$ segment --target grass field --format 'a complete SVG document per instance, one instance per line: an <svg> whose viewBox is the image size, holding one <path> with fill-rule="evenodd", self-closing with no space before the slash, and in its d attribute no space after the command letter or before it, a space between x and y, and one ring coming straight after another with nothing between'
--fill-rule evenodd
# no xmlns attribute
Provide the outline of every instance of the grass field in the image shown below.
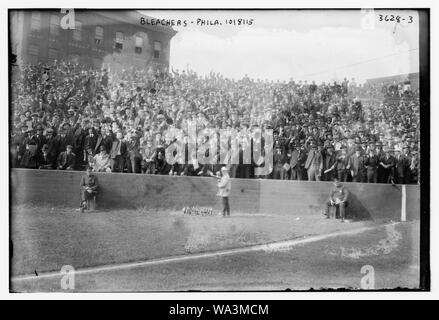
<svg viewBox="0 0 439 320"><path fill-rule="evenodd" d="M75 291L135 291L238 290L273 290L321 288L359 288L362 275L360 271L362 266L371 265L375 270L375 288L393 288L398 287L417 288L419 280L419 222L390 224L386 221L361 221L341 224L338 220L327 220L320 216L256 215L236 213L230 218L222 218L218 216L188 216L178 212L155 212L148 210L99 211L83 214L68 208L32 207L22 205L13 207L11 221L13 248L11 290L16 291L62 291L57 273L63 265L71 265L79 272L75 277ZM255 246L285 240L294 240L278 246L260 247ZM155 262L157 258L180 257L173 260ZM43 276L51 271L55 272L55 276ZM135 264L140 261L153 263ZM302 239L313 240L301 243Z"/></svg>

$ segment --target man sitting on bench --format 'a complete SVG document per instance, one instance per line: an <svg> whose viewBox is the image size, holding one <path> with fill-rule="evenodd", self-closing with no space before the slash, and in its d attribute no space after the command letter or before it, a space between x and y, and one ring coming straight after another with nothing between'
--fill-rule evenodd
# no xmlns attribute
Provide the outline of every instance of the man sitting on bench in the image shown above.
<svg viewBox="0 0 439 320"><path fill-rule="evenodd" d="M84 213L84 210L88 208L87 203L88 205L88 201L96 197L97 193L98 185L98 180L96 176L92 174L91 175L92 169L92 167L88 166L87 166L86 170L86 174L82 176L80 184L81 202L80 207L80 211Z"/></svg>
<svg viewBox="0 0 439 320"><path fill-rule="evenodd" d="M333 182L334 187L331 189L329 199L326 206L325 215L329 218L331 217L330 210L335 213L338 206L339 209L339 214L342 222L344 222L345 216L345 209L348 204L347 199L348 201L349 192L338 179L339 178L334 178L334 184Z"/></svg>

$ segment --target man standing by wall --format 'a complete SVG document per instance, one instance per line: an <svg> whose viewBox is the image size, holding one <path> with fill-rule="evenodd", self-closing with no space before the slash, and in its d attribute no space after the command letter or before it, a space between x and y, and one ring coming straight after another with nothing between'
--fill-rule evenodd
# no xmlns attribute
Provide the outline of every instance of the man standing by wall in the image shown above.
<svg viewBox="0 0 439 320"><path fill-rule="evenodd" d="M111 168L112 172L123 172L125 161L127 150L127 146L126 141L123 140L123 136L121 132L118 132L112 146L110 158L111 158Z"/></svg>
<svg viewBox="0 0 439 320"><path fill-rule="evenodd" d="M316 141L311 141L311 148L308 154L307 161L306 159L305 166L306 171L307 169L308 177L308 181L320 181L321 179L321 173L323 166L323 160L321 152L317 150L317 146L315 142Z"/></svg>
<svg viewBox="0 0 439 320"><path fill-rule="evenodd" d="M350 170L352 178L352 182L366 182L367 178L366 175L366 168L364 158L361 154L361 150L362 151L361 147L357 146L357 147L354 154L349 158L349 161L348 166Z"/></svg>
<svg viewBox="0 0 439 320"><path fill-rule="evenodd" d="M389 153L394 150L388 147L385 147L384 150L385 155L380 160L379 164L382 169L381 174L381 180L379 176L378 178L378 182L384 183L388 183L393 180L393 176L392 174L394 169L395 163L395 158Z"/></svg>
<svg viewBox="0 0 439 320"><path fill-rule="evenodd" d="M222 198L222 203L223 207L222 214L225 218L225 216L230 216L230 212L229 199L228 199L231 189L231 183L227 167L226 168L225 166L221 168L221 175L222 175L218 183L218 187L219 189L217 195Z"/></svg>

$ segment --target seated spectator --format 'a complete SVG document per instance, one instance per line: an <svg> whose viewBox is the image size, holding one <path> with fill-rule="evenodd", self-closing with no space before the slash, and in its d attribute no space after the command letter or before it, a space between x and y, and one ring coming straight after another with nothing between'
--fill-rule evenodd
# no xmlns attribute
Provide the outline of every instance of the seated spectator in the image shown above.
<svg viewBox="0 0 439 320"><path fill-rule="evenodd" d="M67 145L66 147L66 151L60 153L60 154L57 161L57 166L58 170L74 170L75 164L75 159L76 155L72 152L73 147L71 145Z"/></svg>
<svg viewBox="0 0 439 320"><path fill-rule="evenodd" d="M86 170L86 174L82 176L80 183L80 190L81 198L80 211L83 212L87 207L87 201L95 197L96 197L98 190L98 180L96 176L92 174L91 175L92 169L92 168L88 166L87 166Z"/></svg>
<svg viewBox="0 0 439 320"><path fill-rule="evenodd" d="M31 141L30 140L29 144L26 144L26 150L23 155L21 159L20 165L22 168L33 169L37 169L38 167L38 159L37 146L35 142Z"/></svg>
<svg viewBox="0 0 439 320"><path fill-rule="evenodd" d="M39 169L54 169L54 160L50 154L49 153L49 148L47 144L44 144L42 147L41 152L39 157L38 166L39 164Z"/></svg>
<svg viewBox="0 0 439 320"><path fill-rule="evenodd" d="M330 190L329 200L326 205L325 215L329 218L329 208L334 207L339 208L339 217L343 223L345 219L345 208L347 207L348 203L349 192L343 185L338 178L334 178L333 188Z"/></svg>
<svg viewBox="0 0 439 320"><path fill-rule="evenodd" d="M417 183L419 174L418 160L419 142L419 90L413 88L413 82L395 80L358 84L353 80L323 82L254 80L247 76L234 81L214 72L203 77L192 71L164 70L151 68L102 71L66 61L58 61L33 65L19 65L20 71L13 75L11 98L13 117L11 136L12 166L20 166L28 144L35 141L38 155L44 143L48 145L47 156L54 161L53 167L58 168L57 161L68 145L74 146L72 152L76 154L75 169L82 170L86 164L92 165L87 149L92 148L91 157L99 152L103 144L110 155L112 172L159 173L163 174L208 176L208 172L217 169L200 166L186 152L183 164L168 165L164 156L168 130L185 129L184 136L188 136L188 125L193 125L196 134L204 128L214 128L218 134L220 129L248 131L256 127L262 130L272 129L278 133L273 142L273 172L256 178L285 178L311 180L330 180L332 175L340 175L343 181L392 182L385 177L399 170L397 181ZM388 148L408 147L404 156L414 165L386 169L381 165L384 154L381 149L374 153L379 158L378 167L374 167L375 157L369 157L368 143L383 144ZM229 164L230 176L240 178L255 178L255 168L263 164L252 158L252 163ZM365 161L370 158L365 180L363 171L358 178L350 169L349 161L359 145ZM339 161L333 170L323 173L333 166L333 157L339 158L344 147L346 163ZM134 132L145 141L150 140L151 144L145 153L145 145L130 136ZM238 139L241 146L257 150L258 146L243 143ZM326 157L331 146L335 149L330 156ZM308 148L311 141L314 148ZM240 149L240 161L243 153Z"/></svg>
<svg viewBox="0 0 439 320"><path fill-rule="evenodd" d="M90 147L89 146L85 152L85 156L84 161L86 164L85 166L89 166L93 168L94 168L95 164L95 155L94 157L93 149Z"/></svg>
<svg viewBox="0 0 439 320"><path fill-rule="evenodd" d="M94 158L93 171L98 172L111 172L110 163L110 158L104 146L100 146L100 152L94 156Z"/></svg>

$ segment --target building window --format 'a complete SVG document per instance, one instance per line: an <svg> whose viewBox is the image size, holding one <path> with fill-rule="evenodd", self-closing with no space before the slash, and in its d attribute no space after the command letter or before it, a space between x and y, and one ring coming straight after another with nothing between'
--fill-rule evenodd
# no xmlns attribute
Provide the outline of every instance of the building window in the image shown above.
<svg viewBox="0 0 439 320"><path fill-rule="evenodd" d="M123 32L116 32L115 37L115 49L120 51L121 49L122 51L123 47L124 36Z"/></svg>
<svg viewBox="0 0 439 320"><path fill-rule="evenodd" d="M73 31L73 39L77 41L81 41L82 39L82 23L79 21L75 21L75 29Z"/></svg>
<svg viewBox="0 0 439 320"><path fill-rule="evenodd" d="M60 26L60 20L59 16L55 15L51 15L50 18L50 34L56 36L60 35L59 34Z"/></svg>
<svg viewBox="0 0 439 320"><path fill-rule="evenodd" d="M48 60L53 61L53 60L57 60L58 58L58 50L53 48L49 48L48 51Z"/></svg>
<svg viewBox="0 0 439 320"><path fill-rule="evenodd" d="M95 33L95 44L97 45L101 45L103 42L104 32L104 28L101 26L96 26Z"/></svg>
<svg viewBox="0 0 439 320"><path fill-rule="evenodd" d="M31 17L31 30L34 31L39 31L41 28L41 14L38 12L32 12Z"/></svg>
<svg viewBox="0 0 439 320"><path fill-rule="evenodd" d="M161 54L161 48L162 50L161 44L162 43L158 41L154 41L154 57L155 59L159 59Z"/></svg>
<svg viewBox="0 0 439 320"><path fill-rule="evenodd" d="M38 62L39 58L39 46L30 44L32 45L29 46L29 62L33 64L36 64Z"/></svg>
<svg viewBox="0 0 439 320"><path fill-rule="evenodd" d="M135 39L135 51L137 54L141 54L142 53L143 43L143 38L139 36L136 36Z"/></svg>

